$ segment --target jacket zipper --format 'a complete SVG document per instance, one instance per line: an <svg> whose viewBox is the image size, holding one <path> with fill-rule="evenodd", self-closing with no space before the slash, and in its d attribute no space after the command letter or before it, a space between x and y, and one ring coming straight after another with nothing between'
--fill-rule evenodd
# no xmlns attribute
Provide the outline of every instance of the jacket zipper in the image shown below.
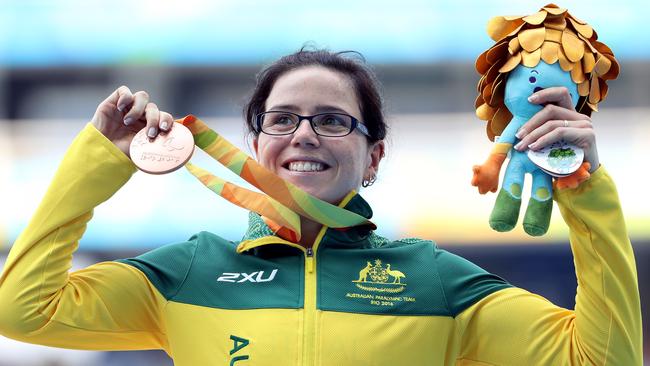
<svg viewBox="0 0 650 366"><path fill-rule="evenodd" d="M313 272L314 260L313 253L314 255L313 248L309 246L306 250L305 254L306 260L306 271L309 273Z"/></svg>
<svg viewBox="0 0 650 366"><path fill-rule="evenodd" d="M316 252L326 230L324 226L319 233L312 247L308 247L304 250L305 256L305 278L304 301L303 339L303 365L307 366L311 366L315 364L316 343L316 315L317 281Z"/></svg>
<svg viewBox="0 0 650 366"><path fill-rule="evenodd" d="M317 277L316 253L327 229L324 225L310 248L273 236L259 238L253 241L241 242L237 248L237 253L262 245L272 243L282 243L301 250L305 254L304 277L305 275L303 298L303 331L302 354L302 361L301 365L306 365L311 366L315 364L316 344L316 323ZM341 202L341 206L346 204L353 195L352 193Z"/></svg>

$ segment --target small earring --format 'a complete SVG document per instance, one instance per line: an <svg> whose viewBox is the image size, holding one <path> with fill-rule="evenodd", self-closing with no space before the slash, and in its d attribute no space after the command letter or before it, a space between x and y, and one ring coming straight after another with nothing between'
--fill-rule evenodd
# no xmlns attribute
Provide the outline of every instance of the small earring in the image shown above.
<svg viewBox="0 0 650 366"><path fill-rule="evenodd" d="M371 179L364 179L362 182L362 187L366 188L374 184L376 180L376 174L374 174L369 178Z"/></svg>

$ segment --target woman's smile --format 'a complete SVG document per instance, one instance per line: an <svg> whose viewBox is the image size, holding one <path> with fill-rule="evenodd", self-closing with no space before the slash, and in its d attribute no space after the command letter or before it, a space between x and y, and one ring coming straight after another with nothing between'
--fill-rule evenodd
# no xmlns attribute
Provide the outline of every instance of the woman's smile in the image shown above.
<svg viewBox="0 0 650 366"><path fill-rule="evenodd" d="M324 164L319 162L299 161L295 161L297 162L292 162L288 164L288 170L295 172L322 172L325 168Z"/></svg>

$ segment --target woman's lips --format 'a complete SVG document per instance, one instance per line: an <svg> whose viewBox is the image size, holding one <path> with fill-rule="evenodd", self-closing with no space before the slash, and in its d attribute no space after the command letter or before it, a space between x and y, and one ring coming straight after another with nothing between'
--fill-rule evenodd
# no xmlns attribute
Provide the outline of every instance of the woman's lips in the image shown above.
<svg viewBox="0 0 650 366"><path fill-rule="evenodd" d="M287 164L287 169L293 172L318 172L322 171L326 169L326 165L320 162L306 161L293 161Z"/></svg>

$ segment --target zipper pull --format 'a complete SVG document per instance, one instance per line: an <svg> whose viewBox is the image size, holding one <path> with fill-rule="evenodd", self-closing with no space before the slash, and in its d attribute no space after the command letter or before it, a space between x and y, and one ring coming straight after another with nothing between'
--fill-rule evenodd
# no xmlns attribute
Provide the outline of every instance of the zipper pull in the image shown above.
<svg viewBox="0 0 650 366"><path fill-rule="evenodd" d="M314 262L313 249L312 247L308 247L307 249L306 247L306 268L307 272L312 273L314 268Z"/></svg>

